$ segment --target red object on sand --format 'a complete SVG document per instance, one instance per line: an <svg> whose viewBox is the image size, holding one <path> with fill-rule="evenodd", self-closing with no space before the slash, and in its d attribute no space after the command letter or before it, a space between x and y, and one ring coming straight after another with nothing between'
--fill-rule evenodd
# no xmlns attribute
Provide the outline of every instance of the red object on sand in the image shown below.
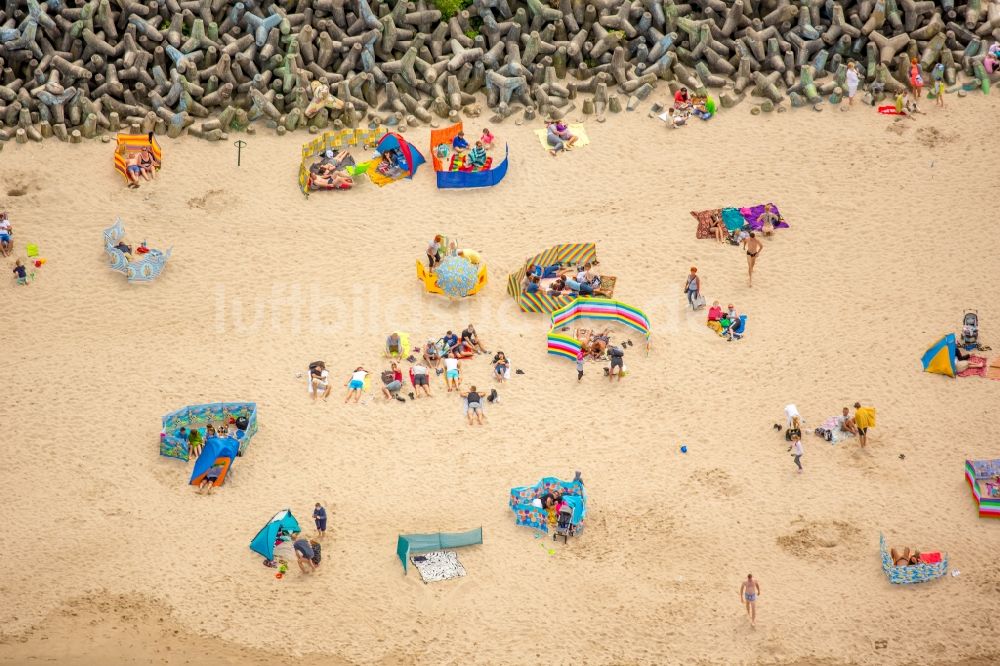
<svg viewBox="0 0 1000 666"><path fill-rule="evenodd" d="M940 552L932 552L928 553L921 553L920 559L922 563L933 564L941 562L942 557Z"/></svg>
<svg viewBox="0 0 1000 666"><path fill-rule="evenodd" d="M886 105L878 107L878 113L885 115L906 115L906 113L902 111L897 111L894 105Z"/></svg>
<svg viewBox="0 0 1000 666"><path fill-rule="evenodd" d="M148 253L149 249L144 246L140 246L136 248L137 253L142 254Z"/></svg>

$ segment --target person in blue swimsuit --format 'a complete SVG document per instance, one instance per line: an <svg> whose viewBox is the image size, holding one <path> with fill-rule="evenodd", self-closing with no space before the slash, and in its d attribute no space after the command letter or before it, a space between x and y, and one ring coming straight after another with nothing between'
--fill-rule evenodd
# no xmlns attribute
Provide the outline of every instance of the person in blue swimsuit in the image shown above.
<svg viewBox="0 0 1000 666"><path fill-rule="evenodd" d="M746 580L742 582L740 589L740 598L744 603L751 622L751 626L755 626L756 614L755 604L758 597L761 592L759 584L756 579L753 578L752 574L748 574Z"/></svg>

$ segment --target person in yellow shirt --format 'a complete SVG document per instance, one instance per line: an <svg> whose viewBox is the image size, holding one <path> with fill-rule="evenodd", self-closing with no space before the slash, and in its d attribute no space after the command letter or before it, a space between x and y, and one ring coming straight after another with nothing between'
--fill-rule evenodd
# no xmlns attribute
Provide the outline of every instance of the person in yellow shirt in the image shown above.
<svg viewBox="0 0 1000 666"><path fill-rule="evenodd" d="M872 407L864 407L858 402L854 403L855 411L855 424L859 435L861 447L865 447L867 443L867 437L868 429L875 427L875 409Z"/></svg>
<svg viewBox="0 0 1000 666"><path fill-rule="evenodd" d="M458 251L458 256L462 257L468 260L471 264L475 265L479 265L481 261L481 255L476 251L468 249L463 249Z"/></svg>

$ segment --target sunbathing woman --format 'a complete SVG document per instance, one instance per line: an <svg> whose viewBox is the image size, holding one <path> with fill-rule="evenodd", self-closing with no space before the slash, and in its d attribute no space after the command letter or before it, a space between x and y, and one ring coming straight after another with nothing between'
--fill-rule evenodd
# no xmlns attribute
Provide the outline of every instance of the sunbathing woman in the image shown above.
<svg viewBox="0 0 1000 666"><path fill-rule="evenodd" d="M155 176L155 171L156 161L152 153L151 149L147 147L142 150L137 157L137 164L140 168L141 174L144 179L150 182Z"/></svg>
<svg viewBox="0 0 1000 666"><path fill-rule="evenodd" d="M915 551L911 552L911 548L907 547L901 552L895 548L891 548L890 553L894 565L899 566L915 565L920 563L920 555L919 551Z"/></svg>
<svg viewBox="0 0 1000 666"><path fill-rule="evenodd" d="M728 230L726 227L719 214L714 214L712 217L712 225L708 228L713 231L716 239L720 243L726 243L728 240Z"/></svg>
<svg viewBox="0 0 1000 666"><path fill-rule="evenodd" d="M321 165L312 178L312 185L333 189L337 188L344 189L348 189L354 185L353 179L348 176L343 172L338 170L333 164L327 163Z"/></svg>
<svg viewBox="0 0 1000 666"><path fill-rule="evenodd" d="M593 334L590 339L590 351L595 359L599 359L603 358L610 342L610 329L606 329L602 332Z"/></svg>

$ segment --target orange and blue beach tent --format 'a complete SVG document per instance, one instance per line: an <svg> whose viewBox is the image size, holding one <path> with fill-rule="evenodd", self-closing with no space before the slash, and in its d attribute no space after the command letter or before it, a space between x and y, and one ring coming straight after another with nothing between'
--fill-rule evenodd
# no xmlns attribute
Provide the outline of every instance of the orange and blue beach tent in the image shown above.
<svg viewBox="0 0 1000 666"><path fill-rule="evenodd" d="M211 437L206 440L202 451L194 464L190 485L198 485L204 480L207 473L215 466L221 466L221 471L213 485L217 487L223 485L233 462L239 451L239 441L234 438L225 438Z"/></svg>

